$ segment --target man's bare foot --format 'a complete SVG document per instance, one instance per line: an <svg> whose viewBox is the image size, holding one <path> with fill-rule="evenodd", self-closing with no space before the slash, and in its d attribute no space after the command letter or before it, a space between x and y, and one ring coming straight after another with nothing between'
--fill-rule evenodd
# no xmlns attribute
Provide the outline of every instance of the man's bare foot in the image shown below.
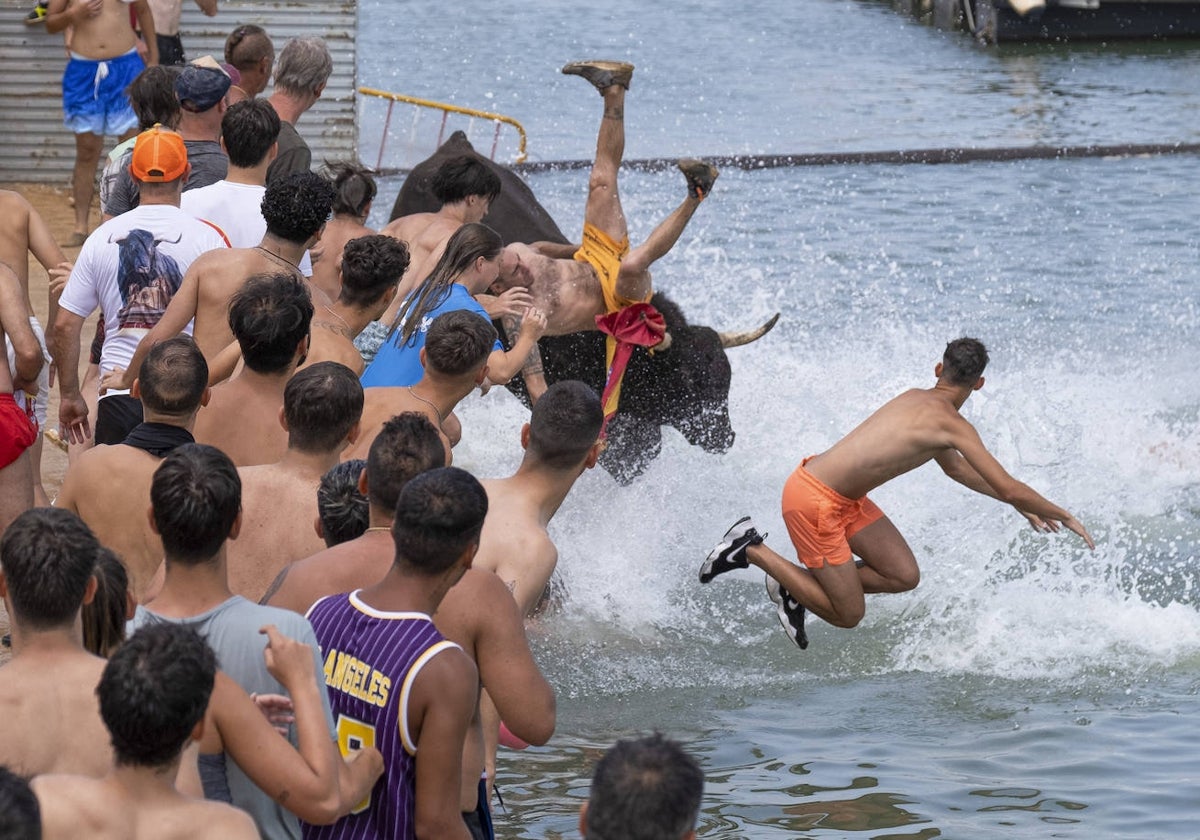
<svg viewBox="0 0 1200 840"><path fill-rule="evenodd" d="M712 188L713 184L719 175L719 171L715 166L697 159L686 158L678 161L677 166L684 173L687 180L688 192L691 197L701 201L707 197Z"/></svg>
<svg viewBox="0 0 1200 840"><path fill-rule="evenodd" d="M607 88L613 85L619 85L628 91L634 68L633 64L625 62L598 60L572 62L561 69L562 74L581 76L594 86L601 94Z"/></svg>

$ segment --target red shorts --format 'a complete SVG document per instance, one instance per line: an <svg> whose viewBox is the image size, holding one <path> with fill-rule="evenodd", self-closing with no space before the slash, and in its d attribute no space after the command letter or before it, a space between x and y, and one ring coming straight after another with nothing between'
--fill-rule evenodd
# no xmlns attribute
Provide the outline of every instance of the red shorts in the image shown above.
<svg viewBox="0 0 1200 840"><path fill-rule="evenodd" d="M826 565L840 565L852 560L849 539L864 528L882 517L883 513L869 498L851 499L843 496L822 483L805 470L806 458L785 483L782 498L783 518L800 561L808 568L822 568Z"/></svg>
<svg viewBox="0 0 1200 840"><path fill-rule="evenodd" d="M16 403L11 393L1 393L0 398L0 470L16 461L25 450L35 442L37 432L32 420Z"/></svg>

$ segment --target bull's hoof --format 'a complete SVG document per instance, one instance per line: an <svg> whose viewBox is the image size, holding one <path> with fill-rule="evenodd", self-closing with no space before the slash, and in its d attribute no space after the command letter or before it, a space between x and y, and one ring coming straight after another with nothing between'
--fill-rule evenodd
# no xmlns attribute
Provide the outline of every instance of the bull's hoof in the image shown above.
<svg viewBox="0 0 1200 840"><path fill-rule="evenodd" d="M625 62L598 60L570 62L560 70L564 74L581 76L594 86L597 90L603 93L605 89L613 85L618 85L628 91L635 65Z"/></svg>
<svg viewBox="0 0 1200 840"><path fill-rule="evenodd" d="M702 200L708 196L716 179L719 175L719 170L714 166L708 163L697 159L686 158L678 161L677 166L684 174L687 180L688 195L697 200Z"/></svg>

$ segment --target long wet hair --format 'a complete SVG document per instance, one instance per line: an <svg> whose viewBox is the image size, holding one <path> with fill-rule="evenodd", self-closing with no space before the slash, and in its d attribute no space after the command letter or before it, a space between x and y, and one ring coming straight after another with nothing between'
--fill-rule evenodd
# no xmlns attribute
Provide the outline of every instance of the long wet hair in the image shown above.
<svg viewBox="0 0 1200 840"><path fill-rule="evenodd" d="M402 304L392 325L389 337L399 348L408 343L419 328L425 315L446 300L452 286L472 265L480 256L490 261L498 257L503 247L503 240L493 229L481 223L469 223L461 226L448 241L443 254L431 273Z"/></svg>

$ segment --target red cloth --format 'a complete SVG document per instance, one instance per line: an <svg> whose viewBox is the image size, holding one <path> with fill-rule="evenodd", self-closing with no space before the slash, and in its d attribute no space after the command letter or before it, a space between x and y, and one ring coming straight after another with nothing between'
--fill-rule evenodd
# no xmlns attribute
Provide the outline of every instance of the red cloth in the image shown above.
<svg viewBox="0 0 1200 840"><path fill-rule="evenodd" d="M618 409L621 383L625 369L635 346L652 347L662 342L666 329L665 321L661 313L648 303L637 303L595 318L597 328L608 336L606 343L606 383L602 397L605 416L604 427Z"/></svg>
<svg viewBox="0 0 1200 840"><path fill-rule="evenodd" d="M24 451L36 441L37 432L35 423L16 403L11 393L1 393L0 398L0 469L5 468L17 460Z"/></svg>

